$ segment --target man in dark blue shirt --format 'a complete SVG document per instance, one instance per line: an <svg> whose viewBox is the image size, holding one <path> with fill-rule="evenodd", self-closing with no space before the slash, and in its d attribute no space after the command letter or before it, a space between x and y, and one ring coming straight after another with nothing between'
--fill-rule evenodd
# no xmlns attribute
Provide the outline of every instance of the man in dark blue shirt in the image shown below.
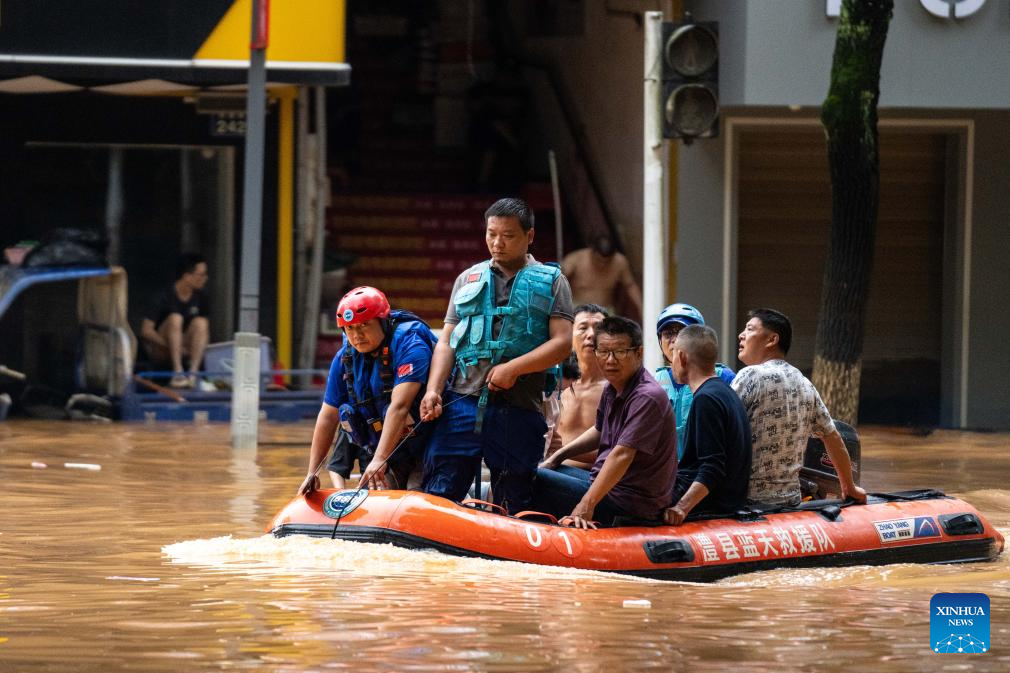
<svg viewBox="0 0 1010 673"><path fill-rule="evenodd" d="M715 330L705 325L691 325L682 329L672 347L672 370L677 382L688 385L694 396L685 431L684 458L679 466L673 497L674 505L665 511L663 520L672 525L680 525L691 511L710 513L734 512L746 505L752 456L750 426L747 414L738 396L715 372L718 345Z"/></svg>
<svg viewBox="0 0 1010 673"><path fill-rule="evenodd" d="M316 473L329 450L339 426L345 435L334 451L346 452L335 461L346 465L346 473L331 471L335 487L342 489L355 457L351 444L360 450L356 456L362 469L359 486L407 489L411 473L419 462L430 424L424 424L416 434L412 430L419 420L420 392L427 381L432 351L437 338L422 320L410 312L393 310L384 293L374 287L362 286L348 292L337 306L337 323L344 331L344 344L332 361L322 405L314 429L307 475L299 488L300 495L310 493L320 487Z"/></svg>

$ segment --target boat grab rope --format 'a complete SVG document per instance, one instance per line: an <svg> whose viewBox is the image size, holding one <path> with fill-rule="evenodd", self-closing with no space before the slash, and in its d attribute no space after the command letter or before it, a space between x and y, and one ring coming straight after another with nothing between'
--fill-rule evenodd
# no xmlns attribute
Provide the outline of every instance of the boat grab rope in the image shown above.
<svg viewBox="0 0 1010 673"><path fill-rule="evenodd" d="M353 502L362 489L364 489L366 485L363 480L360 480L357 488L349 499L345 499L343 505L337 513L332 533L331 534L331 539L335 539L338 526L343 515L349 504ZM388 462L405 443L409 439L415 434L420 426L427 422L422 419L415 424L412 428L397 444L385 459L380 463L379 468L384 467ZM459 397L447 403L441 404L443 410L464 397Z"/></svg>

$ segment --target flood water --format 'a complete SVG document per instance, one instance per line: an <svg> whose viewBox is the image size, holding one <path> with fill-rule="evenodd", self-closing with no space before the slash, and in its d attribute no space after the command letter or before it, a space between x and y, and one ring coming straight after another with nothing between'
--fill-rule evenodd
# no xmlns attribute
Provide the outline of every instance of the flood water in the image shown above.
<svg viewBox="0 0 1010 673"><path fill-rule="evenodd" d="M232 451L226 425L102 425L13 421L0 424L0 671L326 671L632 671L643 670L738 671L1010 671L1010 553L993 563L952 566L896 566L764 572L708 585L646 581L611 575L445 556L349 542L298 538L274 539L263 534L273 513L294 494L304 472L312 425L265 425L257 451ZM1010 538L1010 435L938 431L924 438L899 429L863 428L863 485L873 491L933 486L971 501ZM983 655L934 654L929 648L929 602L934 592L981 591L991 598L992 648ZM624 608L626 599L648 599L651 608ZM64 467L67 462L100 465L101 470Z"/></svg>

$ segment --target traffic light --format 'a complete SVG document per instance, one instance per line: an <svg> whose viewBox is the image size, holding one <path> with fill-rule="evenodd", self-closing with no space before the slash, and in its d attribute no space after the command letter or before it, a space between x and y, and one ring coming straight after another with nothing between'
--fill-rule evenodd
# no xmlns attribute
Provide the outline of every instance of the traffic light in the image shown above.
<svg viewBox="0 0 1010 673"><path fill-rule="evenodd" d="M707 138L718 136L719 101L718 96L718 22L687 22L677 23L664 22L662 28L662 94L660 115L663 121L663 138L683 138L687 143L696 138Z"/></svg>

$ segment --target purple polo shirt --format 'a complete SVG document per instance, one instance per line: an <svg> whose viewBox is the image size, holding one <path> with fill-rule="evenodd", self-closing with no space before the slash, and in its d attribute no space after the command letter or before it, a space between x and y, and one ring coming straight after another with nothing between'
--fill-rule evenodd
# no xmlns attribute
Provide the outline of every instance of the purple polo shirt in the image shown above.
<svg viewBox="0 0 1010 673"><path fill-rule="evenodd" d="M636 454L626 473L607 495L611 501L630 515L645 519L657 519L664 509L672 505L672 492L677 470L676 451L676 431L673 410L665 391L647 370L641 368L632 377L622 393L618 395L615 388L609 384L605 388L598 408L595 427L601 434L598 457L591 471L591 481L595 479L614 446L621 445L635 449Z"/></svg>

